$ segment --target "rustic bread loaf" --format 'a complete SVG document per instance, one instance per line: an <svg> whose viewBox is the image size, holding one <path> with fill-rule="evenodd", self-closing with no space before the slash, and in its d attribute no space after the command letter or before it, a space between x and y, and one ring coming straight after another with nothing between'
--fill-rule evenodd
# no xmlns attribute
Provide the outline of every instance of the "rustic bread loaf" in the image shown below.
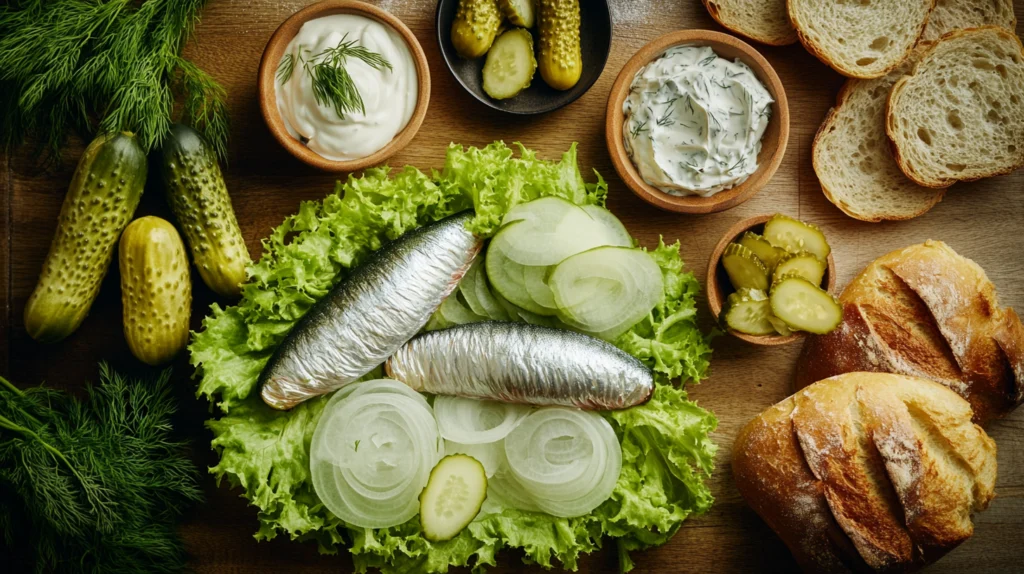
<svg viewBox="0 0 1024 574"><path fill-rule="evenodd" d="M937 0L936 5L930 16L926 27L920 38L925 41L934 41L945 34L955 30L991 25L1000 26L1010 31L1016 30L1016 19L1013 6L1013 0Z"/></svg>
<svg viewBox="0 0 1024 574"><path fill-rule="evenodd" d="M913 571L935 560L971 536L973 532L971 513L985 509L993 497L996 474L996 444L972 421L969 404L942 385L923 379L880 373L850 373L815 383L765 411L741 430L734 446L732 465L735 482L744 499L784 541L805 572Z"/></svg>
<svg viewBox="0 0 1024 574"><path fill-rule="evenodd" d="M890 372L927 378L947 386L969 402L979 425L1010 412L1024 400L1024 328L1014 310L999 307L994 285L978 265L958 254L942 242L930 241L890 253L874 261L849 284L840 296L845 318L839 328L826 335L808 337L798 362L796 378L797 389L840 373L856 371Z"/></svg>
<svg viewBox="0 0 1024 574"><path fill-rule="evenodd" d="M934 44L912 71L893 86L888 103L886 127L888 136L893 142L898 164L905 174L920 185L931 187L946 187L957 181L967 181L1008 173L1024 165L1024 47L1015 35L999 27L985 27L953 32Z"/></svg>
<svg viewBox="0 0 1024 574"><path fill-rule="evenodd" d="M702 0L710 15L725 28L759 42L779 46L797 43L797 33L790 23L786 6L786 0Z"/></svg>
<svg viewBox="0 0 1024 574"><path fill-rule="evenodd" d="M922 32L936 0L887 0L836 2L816 0L787 0L790 21L797 31L798 38L808 51L841 74L857 78L875 78L883 76L898 65L908 55Z"/></svg>
<svg viewBox="0 0 1024 574"><path fill-rule="evenodd" d="M891 86L909 71L924 49L917 49L892 71L880 78L867 80L849 79L839 92L836 106L832 108L819 129L812 146L812 162L826 198L849 216L863 221L906 220L924 214L943 198L945 190L919 186L904 175L891 152L885 129L886 107Z"/></svg>

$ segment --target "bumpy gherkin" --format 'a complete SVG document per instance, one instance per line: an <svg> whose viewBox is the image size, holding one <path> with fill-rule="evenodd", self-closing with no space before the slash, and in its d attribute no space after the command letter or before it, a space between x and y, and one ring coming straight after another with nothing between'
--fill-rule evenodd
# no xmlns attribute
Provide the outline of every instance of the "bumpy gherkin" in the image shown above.
<svg viewBox="0 0 1024 574"><path fill-rule="evenodd" d="M490 48L496 36L502 20L496 0L460 0L451 31L451 40L458 54L464 58L475 58L485 55Z"/></svg>
<svg viewBox="0 0 1024 574"><path fill-rule="evenodd" d="M582 70L582 61L580 39L580 7L577 0L538 0L539 42L539 54L538 63L541 76L548 85L557 90L568 90L578 83Z"/></svg>
<svg viewBox="0 0 1024 574"><path fill-rule="evenodd" d="M56 231L36 287L25 306L24 321L27 332L35 340L49 343L64 339L81 325L98 293L122 231L131 220L143 193L147 172L146 155L131 132L99 135L87 148L80 159L61 210Z"/></svg>

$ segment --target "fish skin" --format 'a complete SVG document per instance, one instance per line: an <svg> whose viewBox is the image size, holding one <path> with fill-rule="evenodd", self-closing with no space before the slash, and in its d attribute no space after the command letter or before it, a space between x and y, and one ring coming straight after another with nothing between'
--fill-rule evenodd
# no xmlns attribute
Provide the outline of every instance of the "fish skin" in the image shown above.
<svg viewBox="0 0 1024 574"><path fill-rule="evenodd" d="M402 346L385 364L386 374L421 392L544 406L553 405L575 407L588 410L613 410L627 408L647 401L654 391L653 373L637 359L607 342L575 332L517 322L479 322L421 334Z"/></svg>
<svg viewBox="0 0 1024 574"><path fill-rule="evenodd" d="M466 224L474 215L469 211L454 215L409 233L381 248L313 306L295 326L270 359L260 375L261 396L268 405L276 409L287 410L306 400L335 390L358 379L382 363L402 345L419 332L446 297L451 294L480 251L483 242L466 229Z"/></svg>

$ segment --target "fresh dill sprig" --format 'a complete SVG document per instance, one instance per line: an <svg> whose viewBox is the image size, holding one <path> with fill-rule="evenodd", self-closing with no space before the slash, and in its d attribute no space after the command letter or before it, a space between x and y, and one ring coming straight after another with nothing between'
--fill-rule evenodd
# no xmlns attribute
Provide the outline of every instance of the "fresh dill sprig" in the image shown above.
<svg viewBox="0 0 1024 574"><path fill-rule="evenodd" d="M171 395L170 371L165 371L155 382L124 379L101 363L99 387L88 387L84 402L62 391L39 387L22 390L0 377L0 545L12 559L7 566L18 572L20 563L39 572L179 572L185 567L185 553L175 528L175 518L200 497L197 468L186 455L187 444L171 437L170 418L177 404Z"/></svg>
<svg viewBox="0 0 1024 574"><path fill-rule="evenodd" d="M61 147L70 131L76 131L89 140L98 131L132 131L147 151L160 145L170 128L176 103L181 99L182 119L200 131L222 159L226 157L227 115L224 89L207 74L181 56L181 50L193 31L206 0L18 0L0 8L0 147L10 150L30 138L49 152L42 157L54 163L60 159Z"/></svg>
<svg viewBox="0 0 1024 574"><path fill-rule="evenodd" d="M644 121L635 123L631 132L632 137L635 139L639 136L639 134L647 130L648 119Z"/></svg>
<svg viewBox="0 0 1024 574"><path fill-rule="evenodd" d="M310 77L315 100L319 105L332 107L340 118L344 118L346 114L356 112L365 113L364 103L357 87L346 67L346 63L349 58L359 59L376 70L392 70L392 65L380 54L358 44L357 40L349 40L346 33L335 47L326 49L319 53L307 58L298 57L288 54L280 61L277 71L277 78L282 85L290 80L298 63L302 64L304 70Z"/></svg>

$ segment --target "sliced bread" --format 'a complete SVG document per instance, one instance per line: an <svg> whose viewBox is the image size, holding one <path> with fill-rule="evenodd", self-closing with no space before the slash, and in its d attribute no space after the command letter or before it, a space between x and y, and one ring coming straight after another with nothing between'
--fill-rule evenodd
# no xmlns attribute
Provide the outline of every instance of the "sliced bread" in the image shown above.
<svg viewBox="0 0 1024 574"><path fill-rule="evenodd" d="M765 44L780 46L797 43L797 35L789 20L785 0L702 0L710 15L722 26L736 33Z"/></svg>
<svg viewBox="0 0 1024 574"><path fill-rule="evenodd" d="M1010 172L1024 165L1024 49L1019 38L1002 28L993 26L957 31L945 36L928 50L910 74L898 80L891 90L887 108L886 129L895 149L896 159L902 171L921 186L946 187L957 181L969 181Z"/></svg>
<svg viewBox="0 0 1024 574"><path fill-rule="evenodd" d="M841 89L835 107L830 111L815 137L812 148L812 162L826 198L849 216L864 221L902 220L914 218L928 211L944 197L945 190L919 186L904 175L892 154L885 130L886 106L890 89L895 82L909 72L924 50L918 49L894 70L881 78L868 80L850 79Z"/></svg>
<svg viewBox="0 0 1024 574"><path fill-rule="evenodd" d="M927 21L936 0L863 0L843 2L815 0L787 0L789 16L801 42L809 52L841 74L851 77L867 79L881 77L897 66L909 53L916 43Z"/></svg>
<svg viewBox="0 0 1024 574"><path fill-rule="evenodd" d="M929 18L928 23L921 37L925 41L934 41L943 35L954 30L991 25L1000 26L1011 31L1015 30L1016 18L1014 13L1013 0L937 0L935 8Z"/></svg>

